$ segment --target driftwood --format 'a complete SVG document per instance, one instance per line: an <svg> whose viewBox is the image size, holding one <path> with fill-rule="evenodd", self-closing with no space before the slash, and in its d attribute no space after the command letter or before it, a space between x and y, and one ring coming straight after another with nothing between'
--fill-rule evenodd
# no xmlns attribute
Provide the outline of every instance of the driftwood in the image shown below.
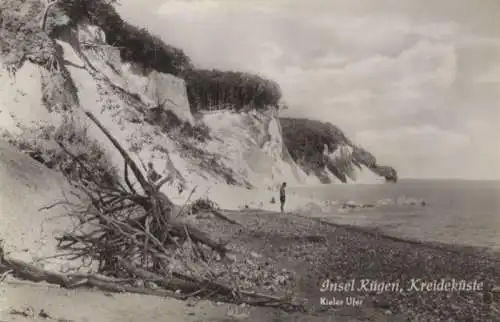
<svg viewBox="0 0 500 322"><path fill-rule="evenodd" d="M169 228L174 236L179 237L183 240L187 239L189 236L193 241L201 243L208 246L212 249L216 251L221 255L225 255L227 253L227 249L224 244L216 242L210 238L207 234L196 228L188 225L184 223L173 220L171 220L169 224ZM143 214L143 216L132 220L129 222L131 226L139 225L144 226L148 216Z"/></svg>
<svg viewBox="0 0 500 322"><path fill-rule="evenodd" d="M216 250L221 254L225 254L226 249L223 245L212 240L205 234L198 230L183 223L177 222L169 216L173 204L167 196L159 190L163 182L156 184L149 182L141 172L138 166L119 143L91 112L86 111L86 114L109 139L122 156L125 162L125 170L129 166L134 175L147 195L147 198L136 194L135 198L141 205L147 211L151 210L160 212L157 216L166 217L169 221L170 228L175 235L186 239L186 232L197 242L203 243ZM131 186L128 176L124 176L128 186ZM145 223L145 217L137 219L140 223ZM154 210L155 206L159 209Z"/></svg>
<svg viewBox="0 0 500 322"><path fill-rule="evenodd" d="M103 175L103 168L97 166L85 156L79 156L61 142L57 142L72 162L65 176L80 194L74 193L78 198L77 202L59 201L45 209L63 205L69 208L68 215L78 220L78 225L74 229L56 237L59 247L68 259L90 259L97 269L97 274L63 274L51 272L31 264L5 257L0 246L0 281L7 273L19 278L36 282L43 281L59 285L64 288L93 287L112 292L128 292L184 299L191 296L235 303L296 309L289 300L240 290L217 280L222 274L233 274L229 270L216 276L210 264L212 259L221 259L228 252L225 243L214 240L201 230L182 222L182 216L170 215L176 210L172 201L159 190L163 182L155 183L148 179L126 151L92 113L86 112L87 117L105 134L122 156L124 164L123 178L118 178L116 173L111 177ZM222 214L210 200L204 200L191 207L182 207L201 211L210 210L216 217L234 224L238 223ZM135 286L137 281L141 281L144 287ZM137 180L131 180L131 174Z"/></svg>
<svg viewBox="0 0 500 322"><path fill-rule="evenodd" d="M164 289L147 289L143 287L137 287L130 285L123 285L123 281L111 279L98 274L64 274L52 272L22 261L14 259L9 259L4 257L0 261L0 273L8 272L17 278L33 282L40 282L44 281L53 284L66 288L71 289L79 287L95 287L101 290L119 293L125 292L151 295L181 299L185 299L186 297Z"/></svg>
<svg viewBox="0 0 500 322"><path fill-rule="evenodd" d="M142 187L146 192L152 190L152 186L146 179L135 162L133 160L127 153L123 147L119 143L91 112L87 111L85 113L96 125L106 136L112 143L122 156L124 160L126 165L128 165Z"/></svg>
<svg viewBox="0 0 500 322"><path fill-rule="evenodd" d="M138 166L121 146L118 142L91 112L86 112L86 114L108 138L121 154L125 161L125 168L129 165L131 170L139 182L145 192L163 206L168 206L171 208L173 204L166 195L158 189L164 184L164 180L156 184L148 181L142 174ZM170 225L175 235L186 239L186 231L190 234L191 238L198 242L205 244L216 250L222 255L226 253L226 249L225 246L212 240L205 234L198 230L183 223L175 222L170 218ZM233 223L237 223L219 213L217 216ZM144 207L148 210L154 206L145 204ZM130 187L131 185L127 176L124 176ZM137 199L141 199L139 195ZM172 209L164 209L169 211ZM138 220L141 222L142 218Z"/></svg>
<svg viewBox="0 0 500 322"><path fill-rule="evenodd" d="M44 12L42 16L42 20L41 21L40 26L43 31L45 31L47 19L48 19L48 15L49 11L53 6L57 4L59 0L47 0L46 7L44 8Z"/></svg>
<svg viewBox="0 0 500 322"><path fill-rule="evenodd" d="M189 209L186 209L186 212L193 214L204 212L213 214L217 218L235 225L242 226L241 224L234 220L228 217L221 213L220 208L216 203L208 199L198 199L188 206Z"/></svg>
<svg viewBox="0 0 500 322"><path fill-rule="evenodd" d="M221 219L235 225L242 226L240 223L222 214L220 211L216 210L212 210L211 212L212 214L220 219Z"/></svg>
<svg viewBox="0 0 500 322"><path fill-rule="evenodd" d="M159 190L163 182L155 183L148 180L139 167L120 144L92 113L86 112L87 117L105 134L122 156L125 165L122 180L117 179L103 181L103 177L88 160L72 153L71 148L58 141L60 148L73 160L73 171L66 175L68 180L84 194L76 204L61 200L56 204L70 206L71 210L68 215L76 217L80 223L74 230L57 237L58 245L72 259L90 259L98 263L99 274L116 278L143 279L154 283L162 288L161 294L179 290L185 294L198 294L208 297L237 298L235 290L211 280L214 275L205 261L212 256L211 251L223 256L228 252L225 244L214 240L206 233L181 221L182 216L175 217L170 215L174 208L172 201ZM89 285L114 291L144 292L146 294L160 293L156 290L142 291L91 275L79 278L43 272L38 268L4 260L5 269L14 269L17 277L33 280L42 279L66 287ZM180 265L182 271L174 271L172 264ZM141 187L134 187L133 182L138 182ZM129 173L134 176L136 180L131 180Z"/></svg>
<svg viewBox="0 0 500 322"><path fill-rule="evenodd" d="M234 303L246 303L250 305L278 307L290 310L304 310L303 306L292 304L288 298L281 298L268 295L249 292L239 292L225 285L205 280L197 280L177 273L170 279L165 278L137 267L121 258L118 259L124 267L144 282L151 282L158 286L154 288L143 286L133 286L134 279L126 281L112 278L97 274L65 274L49 271L23 261L6 257L1 247L0 249L0 274L10 274L17 278L34 282L39 282L43 281L70 289L82 287L95 288L105 291L119 293L125 292L172 298L183 300L193 296L197 297L218 295L220 299L224 299Z"/></svg>

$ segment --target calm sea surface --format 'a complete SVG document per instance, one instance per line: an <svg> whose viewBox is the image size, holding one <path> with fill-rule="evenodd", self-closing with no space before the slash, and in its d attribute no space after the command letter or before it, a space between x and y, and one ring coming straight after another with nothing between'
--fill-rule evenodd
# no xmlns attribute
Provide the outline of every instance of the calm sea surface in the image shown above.
<svg viewBox="0 0 500 322"><path fill-rule="evenodd" d="M421 240L484 247L500 252L500 181L433 180L402 180L395 184L386 184L332 185L310 188L298 188L292 190L300 195L313 196L318 199L328 201L333 201L334 205L329 206L328 214L323 215L329 219L339 223L378 228L387 234ZM353 202L367 204L387 204L373 208L358 209L344 212L339 205L344 202ZM411 199L424 200L426 205L409 205Z"/></svg>

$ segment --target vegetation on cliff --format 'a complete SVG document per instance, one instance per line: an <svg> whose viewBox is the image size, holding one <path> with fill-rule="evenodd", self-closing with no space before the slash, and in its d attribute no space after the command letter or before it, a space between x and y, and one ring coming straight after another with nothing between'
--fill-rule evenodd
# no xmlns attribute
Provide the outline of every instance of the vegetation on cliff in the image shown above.
<svg viewBox="0 0 500 322"><path fill-rule="evenodd" d="M114 165L112 164L110 156L97 141L88 136L87 129L76 124L71 119L66 119L59 127L41 122L33 126L18 125L23 131L19 134L14 134L4 130L0 131L0 138L5 140L18 149L37 161L49 168L59 171L67 177L73 179L79 177L80 174L77 165L71 157L66 151L62 150L60 144L63 144L79 161L92 166L92 172L104 183L115 183L118 173Z"/></svg>
<svg viewBox="0 0 500 322"><path fill-rule="evenodd" d="M62 10L69 18L68 25L70 26L86 19L92 24L99 26L105 33L107 43L120 49L121 58L125 61L131 61L139 64L146 69L153 69L160 72L169 73L178 76L186 69L192 68L191 60L184 52L183 50L166 44L158 37L150 33L147 29L136 27L124 21L117 12L112 3L101 0L64 0L57 4L57 9ZM56 27L52 31L56 33L61 29Z"/></svg>
<svg viewBox="0 0 500 322"><path fill-rule="evenodd" d="M388 182L397 182L398 178L397 171L393 167L382 165L377 164L376 158L369 152L360 147L354 147L353 152L353 159L366 166L375 173L380 176L385 177Z"/></svg>
<svg viewBox="0 0 500 322"><path fill-rule="evenodd" d="M293 160L308 173L313 172L323 183L330 183L329 177L325 176L324 170L328 165L328 161L323 155L325 144L331 152L336 150L339 144L348 141L342 131L331 124L304 119L288 118L280 118L284 143L288 149ZM347 181L345 174L338 171L336 167L330 166L332 173L343 182Z"/></svg>
<svg viewBox="0 0 500 322"><path fill-rule="evenodd" d="M203 110L216 110L230 108L238 110L247 107L259 109L265 109L270 106L277 107L282 95L279 85L275 82L256 75L243 72L226 71L214 70L193 69L185 71L184 78L186 81L189 102L192 110L196 111Z"/></svg>
<svg viewBox="0 0 500 322"><path fill-rule="evenodd" d="M325 168L329 169L341 182L347 182L347 178L350 174L350 168L343 165L333 164L330 159L323 155L324 147L328 147L328 151L335 151L343 145L351 147L353 150L350 160L354 165L359 167L363 165L367 167L377 174L384 177L388 181L393 182L397 181L397 171L391 167L378 165L374 156L367 151L354 145L339 128L330 123L306 119L288 118L280 118L284 142L290 153L294 161L307 172L312 172L319 177L322 182L329 184L330 180L325 174Z"/></svg>
<svg viewBox="0 0 500 322"><path fill-rule="evenodd" d="M85 19L103 29L107 43L120 49L121 58L125 61L130 61L139 64L147 70L153 69L159 72L168 73L185 79L187 87L189 102L193 110L206 110L221 109L229 107L239 109L249 106L253 108L265 108L269 106L277 106L281 96L281 91L277 83L253 74L242 72L196 69L193 65L190 58L180 49L167 44L144 28L138 28L124 21L115 10L112 3L101 0L64 0L58 6L57 10L62 10L69 19L67 24L52 27L51 32L56 33L60 30Z"/></svg>
<svg viewBox="0 0 500 322"><path fill-rule="evenodd" d="M3 57L8 57L13 62L9 68L15 70L26 59L52 70L51 65L58 63L57 46L52 38L56 38L58 33L83 21L99 26L104 31L107 43L119 49L122 60L136 63L145 68L146 72L154 70L175 75L185 80L190 107L192 112L223 109L265 109L271 107L277 108L282 96L281 89L277 83L257 75L243 72L196 69L190 59L182 50L166 44L162 40L145 29L133 26L123 20L112 5L114 1L96 0L61 0L49 10L44 32L40 23L44 14L44 9L38 1L22 2L23 11L8 10L10 14L0 13L0 50ZM325 167L344 183L354 167L364 165L389 181L397 181L397 173L392 167L378 165L374 156L350 142L343 132L332 124L306 120L283 118L281 122L285 144L288 148L293 159L308 172L312 172L324 182L329 182L329 178L324 171ZM182 134L194 136L202 141L210 136L208 129L184 124L176 117L171 114L153 119L161 120L167 128L180 128ZM348 163L334 164L322 155L326 144L329 151L335 151L341 144L354 148ZM3 4L11 7L15 5L15 0L6 0Z"/></svg>
<svg viewBox="0 0 500 322"><path fill-rule="evenodd" d="M73 22L82 20L82 12L86 13L90 22L99 26L105 31L107 44L119 47L122 59L140 64L144 67L175 75L185 80L190 107L193 112L225 109L229 108L239 110L246 108L265 109L271 107L277 108L282 96L280 86L275 82L257 75L244 72L199 69L195 68L190 59L182 50L166 44L159 37L152 35L149 31L131 25L122 20L111 3L100 0L65 0L63 6ZM392 167L378 165L374 156L365 150L354 145L339 128L329 123L299 119L281 118L281 123L285 143L295 161L308 172L312 171L316 175L324 182L330 181L323 170L327 167L341 182L346 182L352 171L352 164L358 167L364 165L388 181L397 181L397 173ZM325 144L329 151L335 151L342 143L354 149L349 164L334 164L322 155ZM297 137L296 133L304 134Z"/></svg>
<svg viewBox="0 0 500 322"><path fill-rule="evenodd" d="M43 11L43 4L39 1L32 1L2 0L0 3L0 55L4 58L2 62L9 71L13 73L27 60L32 62L41 66L50 67L54 62L54 58L56 55L56 47L53 41L47 34L43 33L40 27L40 23Z"/></svg>

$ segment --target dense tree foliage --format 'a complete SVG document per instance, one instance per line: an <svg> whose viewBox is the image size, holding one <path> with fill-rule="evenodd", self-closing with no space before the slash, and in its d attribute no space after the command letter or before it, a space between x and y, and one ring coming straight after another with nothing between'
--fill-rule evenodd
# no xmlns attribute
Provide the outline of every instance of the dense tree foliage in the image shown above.
<svg viewBox="0 0 500 322"><path fill-rule="evenodd" d="M167 110L161 107L156 107L158 108L153 108L147 111L146 116L146 121L151 124L161 126L163 131L167 133L174 134L180 134L184 137L194 138L199 141L205 142L206 140L210 139L210 130L205 124L201 123L196 123L193 125L186 121L181 120L175 113L170 110Z"/></svg>
<svg viewBox="0 0 500 322"><path fill-rule="evenodd" d="M193 111L229 108L240 109L244 107L257 108L265 108L269 106L277 106L282 95L279 85L275 82L256 75L243 72L195 69L192 64L190 59L182 50L166 44L158 37L151 34L148 30L130 25L121 18L113 6L112 1L98 0L65 0L58 5L58 9L63 10L73 24L86 18L92 23L102 28L105 33L107 43L119 48L123 60L136 62L146 68L150 68L160 72L169 73L185 79L187 87L190 105Z"/></svg>
<svg viewBox="0 0 500 322"><path fill-rule="evenodd" d="M59 2L57 10L62 10L69 18L69 25L75 24L83 19L88 19L90 23L101 27L105 33L107 43L120 49L122 59L140 64L145 68L171 74L185 79L189 103L192 111L216 110L229 108L239 110L245 108L265 109L272 106L277 108L282 96L281 89L277 83L254 74L243 72L199 69L194 68L190 59L182 50L166 44L158 37L151 34L148 30L130 25L121 18L113 6L114 0L66 0ZM377 165L375 157L368 152L352 144L340 129L329 123L302 119L282 118L281 122L285 144L288 148L293 159L306 170L314 171L320 178L324 175L324 169L327 168L344 183L350 175L348 169L353 167L340 164L335 165L322 155L326 144L330 152L336 150L341 143L355 148L348 162L357 166L364 165L390 181L397 181L397 173L393 168ZM205 136L205 129L197 129L179 125L184 132L199 136ZM169 122L178 122L171 114L168 118ZM57 27L52 32L58 32Z"/></svg>
<svg viewBox="0 0 500 322"><path fill-rule="evenodd" d="M192 110L210 110L223 109L229 107L236 109L240 109L246 107L261 109L273 106L277 107L282 95L279 85L275 82L261 77L257 75L241 72L197 69L187 70L184 74L184 78L186 82L189 102Z"/></svg>
<svg viewBox="0 0 500 322"><path fill-rule="evenodd" d="M347 166L344 164L334 164L323 156L324 145L328 147L329 151L333 151L339 148L340 144L344 144L353 148L353 152L349 161L356 166L364 165L377 174L384 177L388 181L394 182L397 181L397 171L391 167L378 165L376 159L372 154L360 147L355 146L345 135L340 129L332 124L323 122L305 119L287 118L280 118L284 142L295 162L306 171L312 171L321 178L323 182L328 182L328 179L324 177L323 169L328 168L340 181L345 182L351 174L352 167Z"/></svg>
<svg viewBox="0 0 500 322"><path fill-rule="evenodd" d="M187 69L191 69L192 65L190 59L182 50L166 44L158 37L153 35L147 30L143 28L139 28L125 22L119 15L111 3L101 0L64 0L59 5L70 18L74 24L84 18L89 19L89 22L102 28L105 33L107 43L119 48L123 60L136 62L147 68L151 68L161 72L168 73L179 76Z"/></svg>
<svg viewBox="0 0 500 322"><path fill-rule="evenodd" d="M397 182L398 176L396 170L390 166L378 165L375 157L369 152L360 147L355 147L353 150L353 159L372 170L375 173L383 177L390 182Z"/></svg>
<svg viewBox="0 0 500 322"><path fill-rule="evenodd" d="M398 181L398 177L397 172L393 167L382 165L376 165L370 168L373 172L383 177L385 177L386 181L391 182L396 182Z"/></svg>
<svg viewBox="0 0 500 322"><path fill-rule="evenodd" d="M355 147L353 150L353 158L362 164L368 167L371 167L376 165L376 158L370 153L364 149L360 147Z"/></svg>
<svg viewBox="0 0 500 322"><path fill-rule="evenodd" d="M309 160L318 159L317 154L322 154L325 144L331 152L335 150L340 143L345 143L349 144L350 142L343 132L338 128L332 124L313 120L292 118L280 118L280 121L283 133L285 143L294 159L299 160L305 158ZM324 166L324 164L320 164L320 166Z"/></svg>
<svg viewBox="0 0 500 322"><path fill-rule="evenodd" d="M280 118L284 142L295 162L305 170L314 172L324 182L328 182L328 178L323 178L323 172L326 166L341 182L346 182L346 175L339 169L332 164L323 156L323 151L326 144L330 152L336 150L340 143L345 143L349 142L347 138L341 130L329 123L305 119L287 118Z"/></svg>

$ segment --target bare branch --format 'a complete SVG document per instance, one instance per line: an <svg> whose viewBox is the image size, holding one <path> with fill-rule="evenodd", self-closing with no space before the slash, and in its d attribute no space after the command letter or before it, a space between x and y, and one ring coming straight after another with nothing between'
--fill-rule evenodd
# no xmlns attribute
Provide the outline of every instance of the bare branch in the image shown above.
<svg viewBox="0 0 500 322"><path fill-rule="evenodd" d="M85 113L109 139L115 147L120 153L124 159L129 165L132 171L136 177L144 191L150 191L151 189L150 185L143 175L140 170L136 164L118 142L102 124L91 112L87 111Z"/></svg>
<svg viewBox="0 0 500 322"><path fill-rule="evenodd" d="M41 26L40 26L43 31L45 31L46 24L48 16L48 13L51 8L59 2L59 0L46 0L47 3L42 17Z"/></svg>
<svg viewBox="0 0 500 322"><path fill-rule="evenodd" d="M128 164L127 160L124 160L124 179L128 187L132 193L137 194L137 193L132 184L130 181L129 177L128 168Z"/></svg>

